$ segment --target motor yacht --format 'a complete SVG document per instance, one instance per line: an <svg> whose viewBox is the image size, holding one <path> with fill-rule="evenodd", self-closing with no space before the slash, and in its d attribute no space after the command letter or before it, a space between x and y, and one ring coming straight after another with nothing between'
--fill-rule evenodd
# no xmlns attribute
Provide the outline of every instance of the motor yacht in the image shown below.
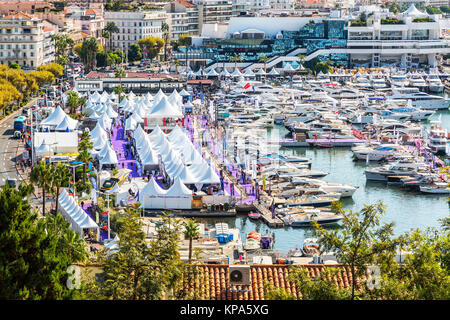
<svg viewBox="0 0 450 320"><path fill-rule="evenodd" d="M412 100L412 106L417 107L423 109L431 110L442 109L449 109L449 100L441 96L432 95L422 92L420 92L418 88L406 87L408 88L393 88L392 93L388 98L395 101L398 100Z"/></svg>

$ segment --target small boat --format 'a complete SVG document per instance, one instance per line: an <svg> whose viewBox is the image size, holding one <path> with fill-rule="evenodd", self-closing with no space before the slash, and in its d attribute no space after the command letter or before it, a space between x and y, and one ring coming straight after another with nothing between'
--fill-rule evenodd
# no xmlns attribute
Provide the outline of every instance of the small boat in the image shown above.
<svg viewBox="0 0 450 320"><path fill-rule="evenodd" d="M450 188L448 183L442 182L436 182L436 183L429 185L420 186L420 191L424 193L437 194L450 194Z"/></svg>
<svg viewBox="0 0 450 320"><path fill-rule="evenodd" d="M248 215L249 218L255 220L256 220L260 219L261 215L260 213L254 212L250 212Z"/></svg>
<svg viewBox="0 0 450 320"><path fill-rule="evenodd" d="M260 249L261 247L260 243L261 239L261 235L259 233L255 232L249 232L251 233L247 233L246 238L245 246L244 248L249 251L254 250Z"/></svg>

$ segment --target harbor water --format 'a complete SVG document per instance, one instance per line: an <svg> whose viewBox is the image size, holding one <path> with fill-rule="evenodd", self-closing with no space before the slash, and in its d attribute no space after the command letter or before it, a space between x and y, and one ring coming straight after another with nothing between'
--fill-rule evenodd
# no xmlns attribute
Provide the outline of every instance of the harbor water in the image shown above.
<svg viewBox="0 0 450 320"><path fill-rule="evenodd" d="M340 201L346 210L360 211L365 205L374 204L381 200L386 207L386 213L381 220L388 223L395 222L394 229L396 236L415 228L424 229L428 227L436 227L440 225L439 219L446 217L450 214L450 208L445 195L429 195L395 186L388 186L382 182L366 181L364 171L367 167L364 161L354 161L352 151L348 148L325 148L321 149L297 148L281 148L280 153L286 155L293 155L312 158L312 170L326 171L330 174L321 179L326 181L345 184L351 184L358 187L352 198L345 198ZM220 219L220 222L227 222L231 228L239 228L241 232L241 238L245 241L245 234L252 231L258 232L263 235L272 232L275 238L274 249L284 251L297 247L301 247L304 239L313 235L311 229L286 227L280 228L269 228L264 222L251 220L245 215L239 215L235 218ZM450 110L440 111L433 115L432 120L437 119L441 113L442 126L450 131ZM276 126L272 131L277 133L280 139L285 138L289 131L282 126ZM219 221L215 219L207 219L207 222L212 224ZM375 162L370 166L379 166Z"/></svg>

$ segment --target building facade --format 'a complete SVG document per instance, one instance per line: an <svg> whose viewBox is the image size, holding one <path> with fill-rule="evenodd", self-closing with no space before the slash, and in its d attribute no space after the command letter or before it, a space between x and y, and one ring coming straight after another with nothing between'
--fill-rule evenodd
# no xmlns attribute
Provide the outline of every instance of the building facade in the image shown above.
<svg viewBox="0 0 450 320"><path fill-rule="evenodd" d="M109 22L114 22L120 31L112 34L112 43L113 49L128 49L132 44L137 43L140 39L152 36L159 37L163 37L161 28L163 23L167 21L168 16L166 12L158 10L159 11L145 11L135 12L125 11L117 12L105 11L105 25Z"/></svg>
<svg viewBox="0 0 450 320"><path fill-rule="evenodd" d="M330 61L333 66L356 67L369 67L392 66L405 68L430 66L436 67L443 54L450 53L450 44L444 33L449 27L449 20L439 15L430 15L420 12L413 6L405 12L396 16L388 12L375 12L368 16L366 25L361 25L348 18L310 17L234 17L230 20L226 36L222 38L210 37L195 41L195 47L188 51L175 53L175 57L181 61L188 60L190 65L199 65L222 68L223 66L234 67L232 59L236 53L241 57L239 66L243 68L260 68L262 56L269 58L267 67L282 67L287 62L298 61L298 56L303 54L305 66L310 67L316 63Z"/></svg>
<svg viewBox="0 0 450 320"><path fill-rule="evenodd" d="M197 6L192 3L182 0L176 0L178 1L173 1L165 5L164 8L167 13L168 17L168 23L170 27L171 40L176 40L182 35L188 34L189 35L199 35L199 14Z"/></svg>
<svg viewBox="0 0 450 320"><path fill-rule="evenodd" d="M4 16L0 18L0 64L16 63L23 67L34 68L46 63L54 61L55 55L54 41L51 41L51 36L55 31L49 27L44 30L44 24L43 20L28 14L20 12L12 15Z"/></svg>
<svg viewBox="0 0 450 320"><path fill-rule="evenodd" d="M194 0L193 3L197 5L198 10L199 14L199 30L201 30L204 24L221 23L225 23L229 21L232 16L233 8L231 0Z"/></svg>

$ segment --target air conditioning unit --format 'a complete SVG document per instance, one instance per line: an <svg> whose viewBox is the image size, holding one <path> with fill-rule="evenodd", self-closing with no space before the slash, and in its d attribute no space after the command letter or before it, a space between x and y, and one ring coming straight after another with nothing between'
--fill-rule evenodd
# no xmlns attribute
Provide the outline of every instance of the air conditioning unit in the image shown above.
<svg viewBox="0 0 450 320"><path fill-rule="evenodd" d="M229 272L230 284L233 285L251 285L250 272L250 266L248 265L230 265L229 268Z"/></svg>

